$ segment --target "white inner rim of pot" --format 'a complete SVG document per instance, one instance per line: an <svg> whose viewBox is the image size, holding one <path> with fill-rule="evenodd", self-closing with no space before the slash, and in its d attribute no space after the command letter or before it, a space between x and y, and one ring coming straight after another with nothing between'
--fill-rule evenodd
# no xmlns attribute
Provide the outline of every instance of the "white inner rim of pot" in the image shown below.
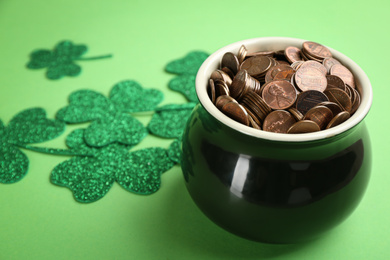
<svg viewBox="0 0 390 260"><path fill-rule="evenodd" d="M329 47L333 57L340 61L343 65L350 69L355 78L356 85L361 95L361 103L358 109L353 116L343 123L332 128L311 133L297 134L285 134L269 132L252 128L244 125L231 119L222 113L211 101L207 93L207 89L208 81L212 72L219 68L222 57L226 52L230 52L237 54L241 45L245 45L249 52L271 50L279 50L284 49L288 46L295 46L301 49L302 45L306 40L282 37L264 37L245 40L231 44L220 49L208 57L198 71L196 79L196 91L200 102L203 106L211 115L224 124L244 134L256 137L275 141L298 142L318 140L332 137L344 132L353 127L363 120L370 109L372 102L372 91L371 84L366 74L358 65L345 55Z"/></svg>

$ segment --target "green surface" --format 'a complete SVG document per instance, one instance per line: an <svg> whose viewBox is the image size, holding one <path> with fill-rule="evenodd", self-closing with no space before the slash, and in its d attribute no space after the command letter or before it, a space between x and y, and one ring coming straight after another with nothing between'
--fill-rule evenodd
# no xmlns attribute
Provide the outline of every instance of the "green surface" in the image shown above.
<svg viewBox="0 0 390 260"><path fill-rule="evenodd" d="M168 82L175 76L164 72L165 65L172 60L182 57L192 50L201 50L211 53L223 46L243 39L266 36L284 36L301 38L319 42L342 52L354 60L365 70L371 81L374 92L373 107L365 121L371 134L373 149L373 168L371 181L365 197L355 213L343 224L325 236L311 243L294 245L269 245L248 241L230 234L216 226L201 213L191 200L185 188L180 166L176 166L162 176L161 190L150 196L134 195L115 184L104 198L92 204L82 204L75 201L70 190L53 185L49 180L50 172L55 166L70 157L46 155L25 151L31 163L27 176L16 184L0 184L0 259L268 259L389 259L390 205L386 200L389 196L388 131L389 124L385 114L388 109L389 90L387 72L389 36L385 29L390 22L390 3L386 1L328 1L324 2L302 1L151 1L128 1L30 0L0 0L0 117L5 124L21 110L38 106L46 110L49 118L53 118L57 110L68 104L67 97L71 92L81 89L92 89L107 95L114 84L127 79L137 80L144 88L156 88L164 91L165 99L162 104L187 102L182 95L168 89ZM113 54L113 58L91 61L78 61L83 70L77 78L66 77L57 81L45 79L45 70L28 70L25 66L32 51L36 49L51 49L60 41L66 39L89 47L85 57ZM158 146L167 148L172 140L148 136L137 148ZM41 146L65 148L64 139L76 126L68 126L64 135ZM140 120L146 125L151 116L146 115Z"/></svg>

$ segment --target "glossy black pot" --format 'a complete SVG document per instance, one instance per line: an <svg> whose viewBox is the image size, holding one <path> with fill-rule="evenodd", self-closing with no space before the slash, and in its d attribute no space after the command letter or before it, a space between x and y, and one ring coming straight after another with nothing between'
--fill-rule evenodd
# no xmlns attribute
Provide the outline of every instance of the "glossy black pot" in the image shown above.
<svg viewBox="0 0 390 260"><path fill-rule="evenodd" d="M316 133L293 135L264 132L240 124L223 115L210 101L206 92L207 80L212 72L218 65L223 54L228 51L236 52L243 43L250 50L282 49L288 46L301 46L303 40L277 37L252 39L232 44L219 50L207 59L198 72L196 84L200 104L194 110L184 133L182 147L183 151L182 166L187 188L191 196L200 209L214 222L229 231L242 237L262 242L277 243L291 243L310 240L322 234L341 223L355 210L362 198L368 184L371 167L371 152L369 136L363 120L370 108L372 100L372 92L370 83L366 75L357 64L344 55L332 49L333 56L349 67L354 74L362 97L361 105L353 117L337 127Z"/></svg>

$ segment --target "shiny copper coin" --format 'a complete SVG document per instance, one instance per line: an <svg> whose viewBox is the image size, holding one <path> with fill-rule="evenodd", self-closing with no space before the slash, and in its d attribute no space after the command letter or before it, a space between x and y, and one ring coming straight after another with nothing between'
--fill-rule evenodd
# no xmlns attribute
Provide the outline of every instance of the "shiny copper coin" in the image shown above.
<svg viewBox="0 0 390 260"><path fill-rule="evenodd" d="M248 114L244 108L239 104L235 102L228 102L230 103L226 103L222 108L221 111L230 118L245 125L249 126L249 121Z"/></svg>
<svg viewBox="0 0 390 260"><path fill-rule="evenodd" d="M240 104L244 107L248 114L250 118L251 119L255 122L258 127L260 127L261 125L261 121L257 116L257 115L252 112L249 108L247 108L245 104ZM252 122L251 124L252 126L256 128L258 128L254 126L253 126Z"/></svg>
<svg viewBox="0 0 390 260"><path fill-rule="evenodd" d="M244 70L240 70L235 76L232 81L232 83L229 88L230 90L230 95L234 98L235 98L239 97L246 86L246 82L248 77L248 73Z"/></svg>
<svg viewBox="0 0 390 260"><path fill-rule="evenodd" d="M301 120L292 125L288 130L287 133L296 134L307 133L320 131L320 127L314 122L310 120Z"/></svg>
<svg viewBox="0 0 390 260"><path fill-rule="evenodd" d="M344 91L346 90L346 86L344 82L340 77L333 75L326 75L327 83L327 89L334 88L338 88Z"/></svg>
<svg viewBox="0 0 390 260"><path fill-rule="evenodd" d="M294 75L292 75L290 82L294 87L296 90L297 94L299 94L300 90L296 87L295 78L295 72Z"/></svg>
<svg viewBox="0 0 390 260"><path fill-rule="evenodd" d="M303 51L310 55L311 56L321 59L326 59L324 58L332 57L332 55L329 49L326 47L318 43L309 41L307 41L303 43L302 47Z"/></svg>
<svg viewBox="0 0 390 260"><path fill-rule="evenodd" d="M327 86L327 82L326 78L322 73L322 72L317 69L310 67L303 68L301 67L295 74L295 81L296 85L301 91L312 90L323 91L325 90Z"/></svg>
<svg viewBox="0 0 390 260"><path fill-rule="evenodd" d="M292 76L294 75L296 71L294 69L290 68L291 69L283 70L277 73L273 79L274 80L284 80L291 81Z"/></svg>
<svg viewBox="0 0 390 260"><path fill-rule="evenodd" d="M303 116L301 112L295 108L293 107L289 108L288 110L293 116L296 120L297 121L298 121L302 120L304 116Z"/></svg>
<svg viewBox="0 0 390 260"><path fill-rule="evenodd" d="M239 63L238 59L233 53L229 52L228 52L223 55L221 63L221 68L227 67L228 68L235 74L238 72L239 68Z"/></svg>
<svg viewBox="0 0 390 260"><path fill-rule="evenodd" d="M258 129L262 128L266 131L284 133L308 133L335 126L346 120L357 110L361 102L360 94L356 87L354 77L351 71L332 56L328 48L315 42L304 42L301 49L291 46L283 50L273 51L259 51L249 53L244 44L238 49L237 56L232 53L225 53L221 62L221 69L214 71L211 76L207 88L208 95L217 108L230 118L245 125ZM287 127L283 115L292 119Z"/></svg>
<svg viewBox="0 0 390 260"><path fill-rule="evenodd" d="M305 61L307 61L311 60L316 61L322 63L322 61L323 59L312 56L306 52L304 51L306 50L302 50L302 56Z"/></svg>
<svg viewBox="0 0 390 260"><path fill-rule="evenodd" d="M266 104L271 108L276 110L281 109L286 109L292 106L295 102L297 94L295 89L293 85L289 82L284 80L275 80L277 81L272 81L267 84L262 93L262 96Z"/></svg>
<svg viewBox="0 0 390 260"><path fill-rule="evenodd" d="M275 66L279 65L279 61L275 60L274 58L270 58L271 62L271 65L269 67L264 73L260 74L261 77L265 77L265 76L269 69L270 69Z"/></svg>
<svg viewBox="0 0 390 260"><path fill-rule="evenodd" d="M222 71L226 73L231 79L233 79L235 75L230 69L226 67L222 67L221 70Z"/></svg>
<svg viewBox="0 0 390 260"><path fill-rule="evenodd" d="M255 104L250 100L244 97L241 102L241 105L247 109L247 111L250 111L253 119L257 119L256 120L261 123L265 118L267 115Z"/></svg>
<svg viewBox="0 0 390 260"><path fill-rule="evenodd" d="M229 88L228 87L225 81L219 79L215 81L214 81L216 97L223 96L221 95L225 95L229 96L230 94Z"/></svg>
<svg viewBox="0 0 390 260"><path fill-rule="evenodd" d="M320 106L324 106L328 108L332 111L333 116L337 115L338 114L344 110L336 103L328 101L324 101L326 102L322 102L317 105Z"/></svg>
<svg viewBox="0 0 390 260"><path fill-rule="evenodd" d="M292 46L290 46L286 48L284 52L286 59L291 63L293 63L297 61L302 61L303 59L301 55L301 50L299 48Z"/></svg>
<svg viewBox="0 0 390 260"><path fill-rule="evenodd" d="M343 111L336 115L328 124L326 128L327 129L328 129L335 126L339 125L344 122L350 118L350 113L346 111Z"/></svg>
<svg viewBox="0 0 390 260"><path fill-rule="evenodd" d="M322 61L322 63L327 70L328 73L330 73L330 70L333 65L338 64L342 64L339 61L334 58L330 57L326 58Z"/></svg>
<svg viewBox="0 0 390 260"><path fill-rule="evenodd" d="M355 89L352 90L355 92L355 99L352 104L352 107L350 113L351 115L355 113L359 107L361 102L361 98L359 92Z"/></svg>
<svg viewBox="0 0 390 260"><path fill-rule="evenodd" d="M242 69L236 74L230 87L231 95L234 99L240 100L244 94L245 95L249 90L260 93L261 86L259 81L249 75L246 71Z"/></svg>
<svg viewBox="0 0 390 260"><path fill-rule="evenodd" d="M283 110L277 110L272 112L265 118L265 119L263 123L263 130L270 132L281 133L287 133L287 131L296 121L292 115L288 112Z"/></svg>
<svg viewBox="0 0 390 260"><path fill-rule="evenodd" d="M324 106L317 106L312 108L306 113L305 117L304 115L304 120L310 120L316 123L320 128L320 129L324 129L333 118L333 114L331 110L328 108Z"/></svg>
<svg viewBox="0 0 390 260"><path fill-rule="evenodd" d="M339 76L344 82L353 88L355 88L355 82L354 77L352 73L349 69L344 66L340 64L336 64L332 66L330 70L330 74L333 75Z"/></svg>
<svg viewBox="0 0 390 260"><path fill-rule="evenodd" d="M214 81L211 79L209 79L209 83L207 89L208 95L211 100L214 105L216 100L215 88Z"/></svg>
<svg viewBox="0 0 390 260"><path fill-rule="evenodd" d="M345 92L347 93L349 98L353 97L352 96L352 88L346 84L345 83L346 87Z"/></svg>
<svg viewBox="0 0 390 260"><path fill-rule="evenodd" d="M263 121L267 115L269 113L267 113L261 108L257 102L251 99L246 95L241 100L243 106L245 107L253 113L253 117L255 120L255 118L259 120L257 121Z"/></svg>
<svg viewBox="0 0 390 260"><path fill-rule="evenodd" d="M231 97L226 95L222 95L218 97L215 102L216 107L220 110L221 110L224 105L230 102L234 102L237 103L237 101Z"/></svg>
<svg viewBox="0 0 390 260"><path fill-rule="evenodd" d="M354 102L355 98L355 94L354 89L347 84L346 85L346 91L348 95L351 100L352 104Z"/></svg>
<svg viewBox="0 0 390 260"><path fill-rule="evenodd" d="M247 59L241 64L240 69L242 69L247 70L248 74L256 78L267 71L270 67L272 63L272 59L266 56L258 55L259 56L254 56Z"/></svg>
<svg viewBox="0 0 390 260"><path fill-rule="evenodd" d="M312 60L307 60L309 61L306 61L302 64L300 68L304 68L309 67L315 68L321 71L323 75L327 75L327 70L320 62Z"/></svg>
<svg viewBox="0 0 390 260"><path fill-rule="evenodd" d="M266 103L262 98L259 99L261 100L256 103L260 106L259 107L264 114L267 115L272 112L272 110Z"/></svg>
<svg viewBox="0 0 390 260"><path fill-rule="evenodd" d="M257 106L263 110L265 114L269 114L272 110L266 103L258 93L252 92L248 92L247 94L248 98L252 100Z"/></svg>
<svg viewBox="0 0 390 260"><path fill-rule="evenodd" d="M303 61L307 61L311 59L305 55L307 54L303 51L301 51L301 54Z"/></svg>
<svg viewBox="0 0 390 260"><path fill-rule="evenodd" d="M268 114L272 111L271 109L265 102L257 93L250 91L244 96L243 97L241 102L249 109L253 112L260 121L263 121Z"/></svg>
<svg viewBox="0 0 390 260"><path fill-rule="evenodd" d="M308 90L310 91L306 91L302 92L297 96L296 105L297 110L301 112L305 116L306 112L320 103L325 101L329 101L328 97L322 92L314 90Z"/></svg>
<svg viewBox="0 0 390 260"><path fill-rule="evenodd" d="M251 126L256 129L261 130L261 129L260 125L256 123L254 119L249 115L250 126Z"/></svg>
<svg viewBox="0 0 390 260"><path fill-rule="evenodd" d="M280 72L286 70L288 70L293 69L288 65L282 64L271 67L269 70L268 70L265 76L265 82L269 82L273 80L276 74Z"/></svg>
<svg viewBox="0 0 390 260"><path fill-rule="evenodd" d="M244 60L245 59L248 52L245 46L243 45L242 45L239 50L237 56L239 63L241 64Z"/></svg>
<svg viewBox="0 0 390 260"><path fill-rule="evenodd" d="M274 54L276 52L272 50L270 51L261 51L249 53L248 52L247 57L260 56L271 56L271 58Z"/></svg>
<svg viewBox="0 0 390 260"><path fill-rule="evenodd" d="M304 62L305 61L297 61L295 62L290 65L293 69L298 70Z"/></svg>
<svg viewBox="0 0 390 260"><path fill-rule="evenodd" d="M261 96L262 94L264 89L267 85L269 82L267 83L266 81L265 84L262 85L260 90L259 93Z"/></svg>
<svg viewBox="0 0 390 260"><path fill-rule="evenodd" d="M330 89L325 91L324 93L329 99L329 101L336 103L344 110L348 112L350 112L352 107L352 103L347 93L346 92L339 89L333 88L335 89Z"/></svg>
<svg viewBox="0 0 390 260"><path fill-rule="evenodd" d="M229 75L225 72L221 70L217 70L213 72L210 77L212 79L215 81L218 80L222 80L226 82L227 86L230 86L232 82L232 80Z"/></svg>
<svg viewBox="0 0 390 260"><path fill-rule="evenodd" d="M246 86L238 98L239 99L245 94L249 91L252 91L260 94L260 92L261 86L259 81L253 77L249 75L247 77L246 83L245 81Z"/></svg>

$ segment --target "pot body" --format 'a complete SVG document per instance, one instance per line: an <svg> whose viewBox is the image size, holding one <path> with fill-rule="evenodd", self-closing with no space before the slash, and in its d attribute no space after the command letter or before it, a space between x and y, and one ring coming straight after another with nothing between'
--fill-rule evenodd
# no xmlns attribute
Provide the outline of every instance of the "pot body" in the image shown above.
<svg viewBox="0 0 390 260"><path fill-rule="evenodd" d="M198 104L188 121L183 137L182 148L182 168L188 190L195 203L212 221L228 231L245 238L262 242L275 243L292 243L310 240L320 235L341 223L355 210L364 195L369 179L371 167L371 147L368 133L363 121L341 134L316 141L296 142L273 141L247 135L229 127L217 120Z"/></svg>

